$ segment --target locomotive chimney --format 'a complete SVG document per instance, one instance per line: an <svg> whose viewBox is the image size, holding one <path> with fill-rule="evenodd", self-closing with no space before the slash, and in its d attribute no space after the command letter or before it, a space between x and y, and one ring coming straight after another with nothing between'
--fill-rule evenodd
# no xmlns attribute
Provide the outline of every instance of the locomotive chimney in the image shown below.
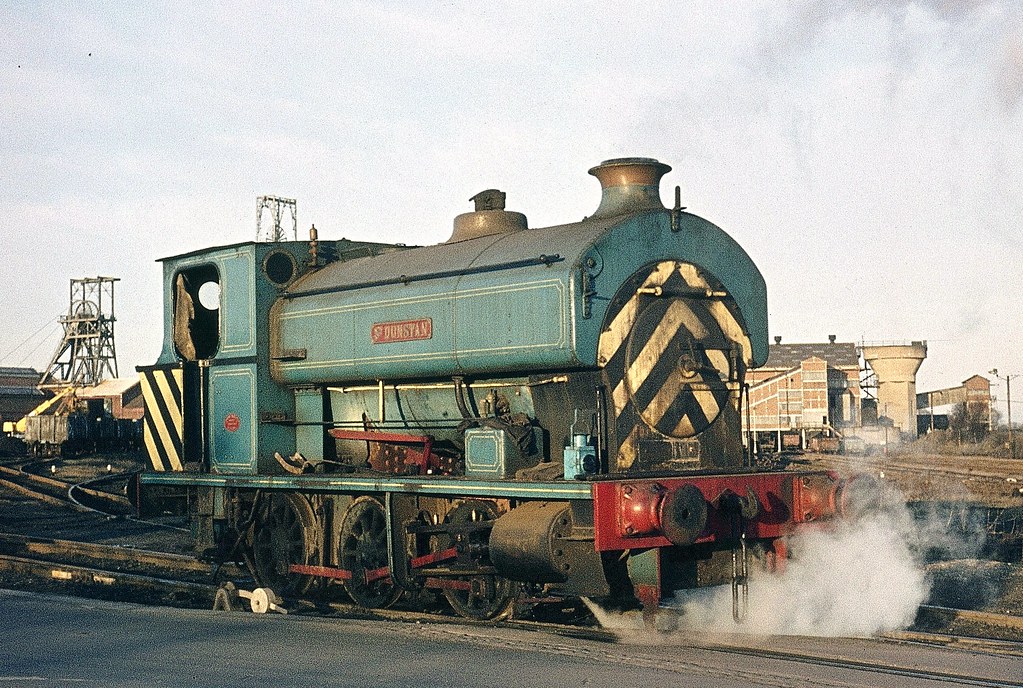
<svg viewBox="0 0 1023 688"><path fill-rule="evenodd" d="M609 159L589 170L589 174L597 177L602 187L602 199L592 218L611 217L636 211L660 209L664 208L659 196L659 183L662 176L671 170L671 167L653 158L636 158Z"/></svg>
<svg viewBox="0 0 1023 688"><path fill-rule="evenodd" d="M470 199L475 203L475 211L455 216L453 233L446 243L450 243L502 233L528 229L527 219L524 214L505 210L505 193L496 189L488 189L477 194Z"/></svg>

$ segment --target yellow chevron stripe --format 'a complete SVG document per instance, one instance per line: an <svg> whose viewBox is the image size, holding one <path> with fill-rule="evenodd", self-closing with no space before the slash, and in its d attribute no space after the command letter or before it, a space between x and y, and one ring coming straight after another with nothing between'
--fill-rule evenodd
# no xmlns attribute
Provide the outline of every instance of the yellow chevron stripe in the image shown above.
<svg viewBox="0 0 1023 688"><path fill-rule="evenodd" d="M651 427L655 427L661 420L668 409L685 387L687 380L684 373L680 369L674 368L662 386L644 409L640 409L640 415Z"/></svg>
<svg viewBox="0 0 1023 688"><path fill-rule="evenodd" d="M159 458L158 451L150 428L146 425L144 428L144 441L149 461L155 471L164 471L163 465Z"/></svg>
<svg viewBox="0 0 1023 688"><path fill-rule="evenodd" d="M612 393L612 396L617 414L620 414L628 402L628 392L626 388L624 378L619 380Z"/></svg>
<svg viewBox="0 0 1023 688"><path fill-rule="evenodd" d="M711 285L699 273L698 269L694 265L687 263L679 263L677 268L680 275L689 286L695 289L709 289Z"/></svg>
<svg viewBox="0 0 1023 688"><path fill-rule="evenodd" d="M178 471L183 470L181 459L176 450L169 431L162 416L158 411L158 406L156 400L156 391L149 384L143 384L142 389L146 408L152 410L149 414L158 432L160 443L167 453L172 469ZM170 408L180 417L180 409L176 407L171 396L161 394L161 398L165 400ZM159 380L165 371L153 371L155 377ZM163 469L155 465L159 463L158 459L152 462L158 471ZM166 387L166 380L160 387L170 390ZM155 452L151 457L159 457Z"/></svg>
<svg viewBox="0 0 1023 688"><path fill-rule="evenodd" d="M676 266L674 262L670 261L662 261L653 269L644 282L643 287L663 286L670 277Z"/></svg>
<svg viewBox="0 0 1023 688"><path fill-rule="evenodd" d="M627 380L628 388L634 392L640 387L681 327L686 319L686 314L692 316L691 310L680 300L675 300L671 304L640 352L629 366L625 376ZM700 324L698 332L689 327L693 335L698 339L706 336L706 332Z"/></svg>
<svg viewBox="0 0 1023 688"><path fill-rule="evenodd" d="M728 357L725 352L718 349L708 349L705 352L711 363L718 372L723 380L730 380L730 363Z"/></svg>
<svg viewBox="0 0 1023 688"><path fill-rule="evenodd" d="M617 459L617 464L619 469L626 469L632 465L638 455L638 449L637 445L640 429L637 425L622 443L619 448Z"/></svg>
<svg viewBox="0 0 1023 688"><path fill-rule="evenodd" d="M598 352L599 360L605 363L613 358L631 331L638 313L639 299L638 295L633 295L617 315L607 330L601 334L598 346Z"/></svg>
<svg viewBox="0 0 1023 688"><path fill-rule="evenodd" d="M143 438L149 462L154 471L163 471L164 469L157 450L150 425L146 420L143 429ZM150 401L152 394L149 377L144 374L140 376L140 390L143 396L146 410L146 415L155 418L155 405L151 406Z"/></svg>
<svg viewBox="0 0 1023 688"><path fill-rule="evenodd" d="M709 333L704 325L685 301L676 299L669 308L664 317L677 317L693 336L697 340L707 337Z"/></svg>
<svg viewBox="0 0 1023 688"><path fill-rule="evenodd" d="M168 376L162 371L157 371L157 382L160 394L169 410L172 424L177 433L178 438L182 436L183 424L182 409L174 404L174 397L170 385L172 381L177 385L178 380ZM181 390L180 385L178 391L180 396Z"/></svg>
<svg viewBox="0 0 1023 688"><path fill-rule="evenodd" d="M741 358L748 366L751 362L752 353L750 339L724 303L716 300L708 303L708 310L728 339L740 345L741 349Z"/></svg>
<svg viewBox="0 0 1023 688"><path fill-rule="evenodd" d="M607 362L615 355L630 333L637 317L641 296L637 293L632 296L619 312L606 331L601 335L598 345L598 355L600 360ZM673 262L667 261L658 264L648 275L641 286L647 288L662 286L671 275L676 266Z"/></svg>
<svg viewBox="0 0 1023 688"><path fill-rule="evenodd" d="M700 406L703 411L704 415L708 420L712 421L716 418L720 411L720 407L713 392L708 389L693 389L693 394L696 401Z"/></svg>
<svg viewBox="0 0 1023 688"><path fill-rule="evenodd" d="M177 398L182 400L179 405L173 404L173 396L167 397L168 401L168 405L173 407L177 411L176 418L176 427L179 439L183 444L184 438L184 410L183 406L185 397L184 382L184 369L180 367L168 370L169 377L167 381L172 383L177 392Z"/></svg>
<svg viewBox="0 0 1023 688"><path fill-rule="evenodd" d="M672 436L677 437L693 437L696 433L695 429L687 414L686 416L683 416L672 432Z"/></svg>

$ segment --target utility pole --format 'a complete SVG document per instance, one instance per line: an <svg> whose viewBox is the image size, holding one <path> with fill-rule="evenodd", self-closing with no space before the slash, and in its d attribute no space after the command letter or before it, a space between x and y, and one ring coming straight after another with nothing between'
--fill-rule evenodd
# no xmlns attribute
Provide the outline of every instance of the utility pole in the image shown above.
<svg viewBox="0 0 1023 688"><path fill-rule="evenodd" d="M1009 450L1009 458L1014 459L1013 429L1011 408L1011 379L1015 377L1019 377L1019 374L1007 374L1001 377L998 373L998 369L994 368L989 373L997 378L1005 380L1007 393L1006 397L1007 405L1008 438Z"/></svg>

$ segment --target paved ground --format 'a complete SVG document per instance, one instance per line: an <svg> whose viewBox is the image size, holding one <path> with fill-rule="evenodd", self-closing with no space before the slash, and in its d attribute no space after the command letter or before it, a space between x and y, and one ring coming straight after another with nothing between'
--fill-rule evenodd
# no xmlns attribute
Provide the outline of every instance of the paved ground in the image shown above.
<svg viewBox="0 0 1023 688"><path fill-rule="evenodd" d="M721 687L780 686L948 686L947 680L880 673L861 668L753 656L691 646L691 637L639 635L618 643L602 643L501 628L353 621L293 616L220 613L119 604L0 590L5 632L0 648L0 686L62 686L219 686L224 688L270 686L637 686L672 685ZM1009 685L1023 678L1023 659L975 651L968 652L860 639L767 638L750 641L772 651L821 652L853 662L881 661L924 671L963 674L991 681L985 685Z"/></svg>

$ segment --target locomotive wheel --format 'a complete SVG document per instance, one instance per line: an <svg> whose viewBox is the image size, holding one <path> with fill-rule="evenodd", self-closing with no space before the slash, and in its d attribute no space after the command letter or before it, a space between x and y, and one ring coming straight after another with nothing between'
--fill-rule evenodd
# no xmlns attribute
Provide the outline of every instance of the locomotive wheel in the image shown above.
<svg viewBox="0 0 1023 688"><path fill-rule="evenodd" d="M464 617L477 620L497 620L507 617L513 610L517 591L514 583L506 578L491 574L457 576L452 579L467 584L467 589L444 589L444 595L455 612ZM489 537L489 529L479 530L462 530L458 527L469 523L496 520L500 514L491 502L474 500L463 502L448 513L448 524L454 526L452 533L438 550L455 546L459 551L459 559L468 554L473 560L470 566L491 566L489 556L485 555L479 560L473 553L484 549ZM459 567L457 562L452 568Z"/></svg>
<svg viewBox="0 0 1023 688"><path fill-rule="evenodd" d="M259 509L259 514L253 527L251 570L259 585L300 595L309 589L314 579L309 576L288 573L289 564L318 565L320 555L316 540L316 520L311 505L302 495L278 493L263 496Z"/></svg>
<svg viewBox="0 0 1023 688"><path fill-rule="evenodd" d="M366 581L366 573L377 571L388 566L386 517L382 504L370 497L360 497L352 503L346 512L340 529L337 549L340 567L353 573L351 579L342 581L343 587L355 603L366 608L386 608L397 600L401 592L393 583L389 575Z"/></svg>

